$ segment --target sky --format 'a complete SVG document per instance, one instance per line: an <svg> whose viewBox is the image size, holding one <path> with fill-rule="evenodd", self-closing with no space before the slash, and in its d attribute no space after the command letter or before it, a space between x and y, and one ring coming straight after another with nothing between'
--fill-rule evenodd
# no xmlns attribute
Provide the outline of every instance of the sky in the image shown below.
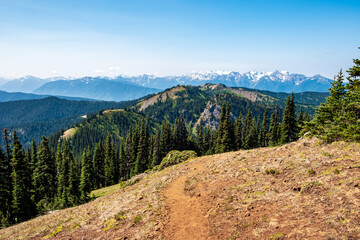
<svg viewBox="0 0 360 240"><path fill-rule="evenodd" d="M360 56L360 33L359 21L360 9L360 1L340 0L336 1L298 0L285 1L259 0L131 0L60 0L0 0L0 77L10 78L31 75L39 77L70 76L74 77L107 75L111 76L123 74L127 75L150 74L161 75L177 75L218 70L243 72L285 70L310 76L318 74L331 78L342 68L346 69L352 66L352 59Z"/></svg>

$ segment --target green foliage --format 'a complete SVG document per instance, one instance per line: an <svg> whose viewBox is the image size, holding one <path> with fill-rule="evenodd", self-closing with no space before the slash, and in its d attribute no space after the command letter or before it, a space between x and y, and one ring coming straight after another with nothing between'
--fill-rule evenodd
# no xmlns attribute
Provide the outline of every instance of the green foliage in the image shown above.
<svg viewBox="0 0 360 240"><path fill-rule="evenodd" d="M286 143L297 140L297 125L295 115L295 111L294 94L292 94L292 95L288 97L285 109L283 116L283 120L281 126L281 140L279 140L283 143Z"/></svg>
<svg viewBox="0 0 360 240"><path fill-rule="evenodd" d="M38 154L38 161L35 168L34 173L35 200L38 207L38 211L41 212L45 210L53 201L55 196L56 190L55 179L56 181L56 168L54 156L51 152L47 139L44 135L40 144Z"/></svg>
<svg viewBox="0 0 360 240"><path fill-rule="evenodd" d="M115 167L116 163L115 154L112 142L111 136L109 135L108 134L105 145L105 186L109 186L114 184L117 183L116 174L116 169Z"/></svg>
<svg viewBox="0 0 360 240"><path fill-rule="evenodd" d="M192 151L187 151L189 150L183 151L174 150L172 151L171 151L164 157L159 166L156 167L157 170L161 170L165 168L185 161L191 158L193 158L197 156L196 152Z"/></svg>
<svg viewBox="0 0 360 240"><path fill-rule="evenodd" d="M94 152L93 161L93 175L92 180L93 178L93 185L95 189L100 188L105 186L105 151L102 140L96 145Z"/></svg>
<svg viewBox="0 0 360 240"><path fill-rule="evenodd" d="M302 133L309 131L323 139L329 142L338 140L355 141L360 141L360 70L360 59L354 59L354 66L347 71L349 73L348 82L344 86L344 76L341 70L334 80L330 89L330 95L322 105L318 108L317 113L313 121L306 123Z"/></svg>
<svg viewBox="0 0 360 240"><path fill-rule="evenodd" d="M0 227L8 226L11 222L12 208L11 210L12 194L12 189L11 168L11 163L9 158L3 152L2 148L0 146ZM8 130L4 129L5 136L7 136L7 131Z"/></svg>
<svg viewBox="0 0 360 240"><path fill-rule="evenodd" d="M86 150L84 150L82 161L81 175L80 180L79 191L80 189L80 199L82 203L86 202L89 198L89 196L88 196L92 189L91 179L92 173L92 164L91 159L90 152Z"/></svg>
<svg viewBox="0 0 360 240"><path fill-rule="evenodd" d="M15 222L20 222L26 220L30 218L34 215L34 207L31 198L28 186L29 181L31 181L31 176L28 170L29 165L25 160L25 158L22 152L22 147L18 139L15 130L13 136L13 144L12 167L13 170L11 175L13 180L12 201L12 212Z"/></svg>

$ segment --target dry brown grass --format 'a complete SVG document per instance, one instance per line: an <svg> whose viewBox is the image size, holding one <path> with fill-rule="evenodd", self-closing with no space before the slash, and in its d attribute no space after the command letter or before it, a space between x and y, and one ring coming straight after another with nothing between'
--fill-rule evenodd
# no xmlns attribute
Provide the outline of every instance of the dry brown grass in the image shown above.
<svg viewBox="0 0 360 240"><path fill-rule="evenodd" d="M182 186L186 194L200 206L197 216L202 218L208 232L199 239L360 239L360 143L337 142L330 144L325 144L315 138L309 140L305 139L276 148L263 148L247 151L246 150L196 158L181 164L167 168L162 171L148 174L140 182L100 198L81 206L54 212L0 231L0 239L40 239L47 237L54 239L129 239L177 239L166 237L181 230L183 223L176 224L176 209L176 205L167 204L168 199L163 196L170 191L176 180L177 187ZM266 169L274 169L276 174L267 174ZM192 238L196 238L195 232Z"/></svg>

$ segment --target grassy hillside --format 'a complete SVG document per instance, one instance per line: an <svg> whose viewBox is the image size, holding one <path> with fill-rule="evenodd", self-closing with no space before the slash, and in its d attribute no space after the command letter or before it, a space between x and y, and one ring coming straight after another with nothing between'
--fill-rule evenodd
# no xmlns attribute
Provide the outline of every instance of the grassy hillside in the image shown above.
<svg viewBox="0 0 360 240"><path fill-rule="evenodd" d="M178 165L170 167L158 172L152 172L138 176L126 184L119 184L106 189L97 190L94 194L101 197L83 205L59 211L55 211L31 220L0 231L0 239L84 239L250 239L360 239L359 219L360 195L360 144L340 142L326 144L315 138L305 139L275 148L262 148L246 151L233 152L191 159Z"/></svg>

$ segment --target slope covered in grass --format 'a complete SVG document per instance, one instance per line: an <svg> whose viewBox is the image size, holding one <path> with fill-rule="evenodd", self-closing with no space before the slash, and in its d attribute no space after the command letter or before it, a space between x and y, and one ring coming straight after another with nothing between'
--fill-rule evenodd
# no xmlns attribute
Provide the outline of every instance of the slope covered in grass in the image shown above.
<svg viewBox="0 0 360 240"><path fill-rule="evenodd" d="M157 172L152 172L136 176L137 180L129 184L120 184L107 189L97 190L98 198L84 205L49 213L45 215L0 231L0 239L40 239L44 238L55 239L167 239L360 239L360 215L358 210L360 206L360 143L337 142L326 144L315 138L311 138L273 148L261 148L248 151L240 151L195 158Z"/></svg>

